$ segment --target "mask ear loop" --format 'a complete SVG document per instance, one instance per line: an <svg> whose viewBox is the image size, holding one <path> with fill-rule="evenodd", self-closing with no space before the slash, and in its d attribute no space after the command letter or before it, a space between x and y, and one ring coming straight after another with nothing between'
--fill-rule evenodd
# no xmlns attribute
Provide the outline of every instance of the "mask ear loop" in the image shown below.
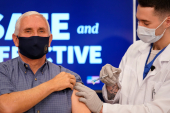
<svg viewBox="0 0 170 113"><path fill-rule="evenodd" d="M165 22L167 18L165 18L163 22L155 29L155 31ZM162 34L164 34L167 28L166 28Z"/></svg>
<svg viewBox="0 0 170 113"><path fill-rule="evenodd" d="M164 34L167 28L166 28L162 34Z"/></svg>
<svg viewBox="0 0 170 113"><path fill-rule="evenodd" d="M155 29L157 29L165 22L167 18L165 18L165 20Z"/></svg>

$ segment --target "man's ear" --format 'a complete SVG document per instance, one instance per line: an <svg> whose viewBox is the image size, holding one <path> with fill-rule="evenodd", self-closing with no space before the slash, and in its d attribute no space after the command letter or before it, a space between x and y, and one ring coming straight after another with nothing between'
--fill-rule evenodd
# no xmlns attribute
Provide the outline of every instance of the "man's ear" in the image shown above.
<svg viewBox="0 0 170 113"><path fill-rule="evenodd" d="M166 26L167 28L170 27L170 16L168 16L166 22Z"/></svg>
<svg viewBox="0 0 170 113"><path fill-rule="evenodd" d="M19 47L19 40L15 34L12 34L12 38L14 43L16 47Z"/></svg>
<svg viewBox="0 0 170 113"><path fill-rule="evenodd" d="M49 47L50 47L53 37L52 33L51 35L50 33L49 42Z"/></svg>

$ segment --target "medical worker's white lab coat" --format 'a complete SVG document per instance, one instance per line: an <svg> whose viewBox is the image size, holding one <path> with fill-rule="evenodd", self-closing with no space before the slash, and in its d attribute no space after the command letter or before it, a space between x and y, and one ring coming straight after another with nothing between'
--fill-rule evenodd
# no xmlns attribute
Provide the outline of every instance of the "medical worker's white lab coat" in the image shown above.
<svg viewBox="0 0 170 113"><path fill-rule="evenodd" d="M102 90L103 96L105 100L108 103L104 103L103 108L103 113L170 113L170 45L168 45L164 51L160 54L154 62L153 64L156 68L154 70L149 72L145 79L143 81L143 74L145 63L149 53L151 45L147 43L145 43L141 41L137 41L129 47L129 48L122 59L121 64L120 62L120 67L122 71L119 77L120 89L116 95L114 99L115 100L110 101L107 99L107 95L106 86L104 85Z"/></svg>

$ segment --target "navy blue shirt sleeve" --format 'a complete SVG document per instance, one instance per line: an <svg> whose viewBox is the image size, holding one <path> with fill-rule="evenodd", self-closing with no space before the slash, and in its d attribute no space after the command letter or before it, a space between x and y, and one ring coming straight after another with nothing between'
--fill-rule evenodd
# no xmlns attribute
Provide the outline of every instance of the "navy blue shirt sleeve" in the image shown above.
<svg viewBox="0 0 170 113"><path fill-rule="evenodd" d="M13 92L15 91L15 88L11 81L9 76L8 76L10 71L8 67L8 66L3 63L0 63L0 95Z"/></svg>
<svg viewBox="0 0 170 113"><path fill-rule="evenodd" d="M71 74L75 76L76 80L76 82L80 82L83 83L80 76L76 73L68 69L67 69L64 67L63 66L54 64L48 61L49 65L50 63L49 67L50 65L49 69L50 68L52 73L54 76L53 77L57 75L61 72L66 72ZM56 72L57 72L57 73L56 74Z"/></svg>
<svg viewBox="0 0 170 113"><path fill-rule="evenodd" d="M81 82L82 83L81 77L76 73L72 71L61 66L60 65L61 69L61 73L63 71L71 74L75 76L76 80L76 82Z"/></svg>
<svg viewBox="0 0 170 113"><path fill-rule="evenodd" d="M28 64L24 63L18 56L17 58L6 61L7 62L0 63L0 95L4 94L9 93L27 90L37 86L43 83L52 79L60 73L62 72L66 72L71 74L75 76L77 82L82 82L80 76L77 74L63 67L47 61L34 75ZM71 88L67 88L65 89L60 91L54 92L49 95L44 99L32 108L25 112L26 113L30 113L37 112L38 109L41 113L70 113L71 111L71 98L73 90L69 89ZM38 79L36 80L35 81L35 76Z"/></svg>

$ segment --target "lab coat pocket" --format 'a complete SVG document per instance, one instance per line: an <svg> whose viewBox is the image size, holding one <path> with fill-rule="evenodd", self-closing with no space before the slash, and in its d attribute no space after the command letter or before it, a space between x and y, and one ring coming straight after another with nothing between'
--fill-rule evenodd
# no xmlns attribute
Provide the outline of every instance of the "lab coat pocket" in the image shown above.
<svg viewBox="0 0 170 113"><path fill-rule="evenodd" d="M156 99L155 98L155 96L160 88L162 84L162 82L155 82L152 92L152 100Z"/></svg>

